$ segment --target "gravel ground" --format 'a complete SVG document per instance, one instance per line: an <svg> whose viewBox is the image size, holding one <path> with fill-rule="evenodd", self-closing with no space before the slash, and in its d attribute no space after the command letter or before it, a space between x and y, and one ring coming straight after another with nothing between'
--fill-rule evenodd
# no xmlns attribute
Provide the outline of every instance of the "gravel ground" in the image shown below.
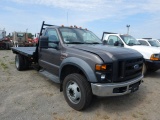
<svg viewBox="0 0 160 120"><path fill-rule="evenodd" d="M150 73L143 79L144 83L141 85L139 90L134 93L123 96L115 97L107 97L103 98L95 97L90 107L82 112L76 111L69 107L65 100L62 92L59 92L59 85L54 83L41 75L37 71L33 70L21 71L17 71L15 67L14 60L15 55L9 50L0 50L0 120L160 120L160 86L160 70L154 73Z"/></svg>

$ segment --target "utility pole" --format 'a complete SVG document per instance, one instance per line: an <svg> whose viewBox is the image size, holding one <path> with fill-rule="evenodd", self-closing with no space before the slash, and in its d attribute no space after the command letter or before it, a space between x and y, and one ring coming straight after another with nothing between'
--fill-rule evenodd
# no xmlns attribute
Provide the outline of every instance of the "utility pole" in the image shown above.
<svg viewBox="0 0 160 120"><path fill-rule="evenodd" d="M26 30L26 34L28 31L28 27Z"/></svg>
<svg viewBox="0 0 160 120"><path fill-rule="evenodd" d="M129 29L130 25L126 25L127 29L127 33L129 36Z"/></svg>

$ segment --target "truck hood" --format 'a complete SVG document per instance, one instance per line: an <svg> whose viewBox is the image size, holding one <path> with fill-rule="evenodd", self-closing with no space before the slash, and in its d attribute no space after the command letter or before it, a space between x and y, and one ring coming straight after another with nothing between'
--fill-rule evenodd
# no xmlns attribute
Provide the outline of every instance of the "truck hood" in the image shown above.
<svg viewBox="0 0 160 120"><path fill-rule="evenodd" d="M145 59L150 59L150 56L153 54L159 54L160 53L160 49L156 47L146 46L141 45L137 45L135 46L130 46L129 48L136 50L142 54Z"/></svg>
<svg viewBox="0 0 160 120"><path fill-rule="evenodd" d="M108 62L110 60L112 63L112 60L118 60L131 58L138 57L142 57L142 55L138 52L134 50L126 48L116 47L113 46L113 47L105 45L76 45L71 47L73 47L73 48L81 50L95 54L99 56L104 62Z"/></svg>

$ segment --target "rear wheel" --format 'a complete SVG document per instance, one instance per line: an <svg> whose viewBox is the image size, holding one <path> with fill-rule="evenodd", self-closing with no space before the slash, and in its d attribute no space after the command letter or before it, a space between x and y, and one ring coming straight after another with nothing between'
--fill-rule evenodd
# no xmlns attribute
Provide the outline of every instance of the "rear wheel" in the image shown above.
<svg viewBox="0 0 160 120"><path fill-rule="evenodd" d="M6 41L5 45L5 49L8 50L9 49L9 45Z"/></svg>
<svg viewBox="0 0 160 120"><path fill-rule="evenodd" d="M10 50L10 43L8 42L6 42L6 48L4 49L9 50Z"/></svg>
<svg viewBox="0 0 160 120"><path fill-rule="evenodd" d="M19 71L28 69L29 65L29 63L25 57L21 55L17 54L16 53L15 61L15 65L17 69L18 71L19 69Z"/></svg>
<svg viewBox="0 0 160 120"><path fill-rule="evenodd" d="M12 49L11 48L11 43L8 43L8 50Z"/></svg>
<svg viewBox="0 0 160 120"><path fill-rule="evenodd" d="M63 85L63 90L64 96L66 100L70 107L71 107L76 110L80 110L84 109L90 105L92 98L92 93L90 85L86 79L86 78L79 74L75 73L73 74L71 74L67 76L64 80Z"/></svg>
<svg viewBox="0 0 160 120"><path fill-rule="evenodd" d="M26 58L28 57L24 57L25 64L25 68L23 69L28 69L30 65L30 63L28 59Z"/></svg>

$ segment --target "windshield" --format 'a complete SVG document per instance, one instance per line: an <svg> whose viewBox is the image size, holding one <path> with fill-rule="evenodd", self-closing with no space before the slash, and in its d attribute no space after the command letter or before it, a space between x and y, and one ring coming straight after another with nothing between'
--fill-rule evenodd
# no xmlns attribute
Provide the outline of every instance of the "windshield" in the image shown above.
<svg viewBox="0 0 160 120"><path fill-rule="evenodd" d="M82 29L74 28L59 28L60 31L62 35L63 41L67 44L98 44L102 43L100 39L94 34L90 31Z"/></svg>
<svg viewBox="0 0 160 120"><path fill-rule="evenodd" d="M136 45L140 45L140 41L139 43L134 37L127 35L120 35L120 36L125 43L130 46Z"/></svg>
<svg viewBox="0 0 160 120"><path fill-rule="evenodd" d="M25 35L22 33L17 33L17 37L23 37Z"/></svg>
<svg viewBox="0 0 160 120"><path fill-rule="evenodd" d="M151 44L149 45L156 47L160 47L160 43L155 40L150 41L152 40L147 41Z"/></svg>

